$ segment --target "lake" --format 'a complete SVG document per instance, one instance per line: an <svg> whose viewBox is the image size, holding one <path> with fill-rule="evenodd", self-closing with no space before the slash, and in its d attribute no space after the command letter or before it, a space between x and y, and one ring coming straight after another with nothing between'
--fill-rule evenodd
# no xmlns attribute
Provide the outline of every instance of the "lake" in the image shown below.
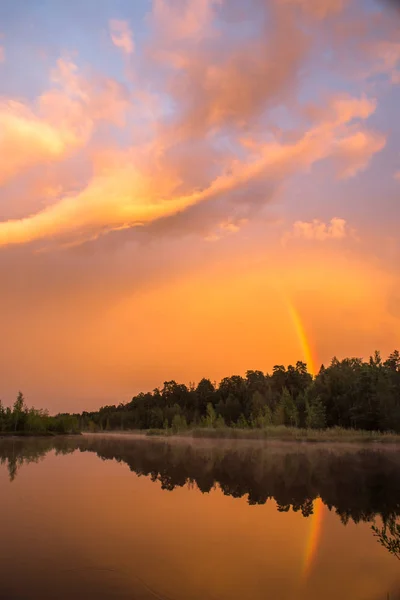
<svg viewBox="0 0 400 600"><path fill-rule="evenodd" d="M370 525L400 515L400 455L398 447L335 445L164 439L109 434L72 437L0 440L0 598L6 600L122 599L203 600L273 600L322 599L383 600L400 598L400 562L377 542Z"/></svg>

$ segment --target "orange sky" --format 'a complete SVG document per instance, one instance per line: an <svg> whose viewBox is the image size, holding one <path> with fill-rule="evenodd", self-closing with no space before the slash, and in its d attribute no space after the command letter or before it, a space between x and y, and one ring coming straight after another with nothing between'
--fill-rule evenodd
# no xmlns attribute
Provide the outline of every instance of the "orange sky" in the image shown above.
<svg viewBox="0 0 400 600"><path fill-rule="evenodd" d="M0 333L0 397L8 404L21 388L28 402L54 411L93 409L104 403L118 403L173 378L187 383L205 376L215 379L252 369L271 370L273 365L304 359L307 352L287 306L295 311L317 367L334 355L367 357L378 347L385 355L400 344L399 206L400 182L400 15L387 3L365 0L251 0L248 9L230 0L142 0L134 4L105 2L99 11L91 0L83 7L77 2L49 6L45 17L19 0L0 19Z"/></svg>

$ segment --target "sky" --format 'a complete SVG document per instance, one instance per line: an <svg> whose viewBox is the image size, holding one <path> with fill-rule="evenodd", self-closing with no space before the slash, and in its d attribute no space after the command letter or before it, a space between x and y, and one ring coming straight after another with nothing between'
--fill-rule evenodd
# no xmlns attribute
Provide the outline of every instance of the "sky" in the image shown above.
<svg viewBox="0 0 400 600"><path fill-rule="evenodd" d="M400 12L395 3L370 0L52 0L6 0L0 3L0 398L8 405L22 389L28 403L56 411L93 410L102 405L129 401L136 392L151 390L171 379L188 384L206 377L216 380L251 369L271 372L274 365L306 360L312 373L335 357L368 357L378 348L385 357L400 344Z"/></svg>

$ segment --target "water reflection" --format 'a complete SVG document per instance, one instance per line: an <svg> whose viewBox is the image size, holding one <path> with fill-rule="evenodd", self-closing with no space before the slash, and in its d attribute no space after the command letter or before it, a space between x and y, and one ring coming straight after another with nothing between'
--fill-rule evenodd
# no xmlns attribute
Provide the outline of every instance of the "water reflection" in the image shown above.
<svg viewBox="0 0 400 600"><path fill-rule="evenodd" d="M313 514L314 501L318 498L331 510L335 511L344 525L351 519L355 523L362 521L369 522L379 515L385 523L400 515L400 458L395 448L341 447L313 446L290 444L276 444L232 442L169 440L156 440L122 436L94 436L4 440L0 445L0 462L7 464L10 480L14 480L19 470L25 463L37 462L53 449L58 454L66 454L77 451L94 453L103 460L115 460L125 464L139 476L145 476L160 484L162 489L170 491L186 485L195 486L203 493L208 493L217 485L225 495L240 498L247 495L248 505L263 504L274 498L279 512L295 511L307 517Z"/></svg>
<svg viewBox="0 0 400 600"><path fill-rule="evenodd" d="M76 443L77 437L65 437L55 438L51 437L47 438L10 438L0 439L0 465L6 465L9 475L10 482L14 481L19 471L24 464L37 463L45 457L50 451L55 450L56 454L68 454L77 451L78 447Z"/></svg>
<svg viewBox="0 0 400 600"><path fill-rule="evenodd" d="M400 508L400 459L395 448L285 444L254 442L159 440L126 436L89 436L65 438L0 440L0 461L8 471L9 486L3 483L0 510L8 516L3 525L0 552L0 597L7 587L6 598L53 599L50 585L48 594L41 590L42 582L50 578L60 600L72 597L146 599L157 597L174 599L263 600L270 598L311 600L345 598L371 600L397 597L399 586L397 562L390 554ZM370 528L375 519L380 534L386 551L380 549ZM24 564L27 584L15 575L16 558ZM0 477L5 481L6 470L0 468ZM28 550L34 542L35 552Z"/></svg>

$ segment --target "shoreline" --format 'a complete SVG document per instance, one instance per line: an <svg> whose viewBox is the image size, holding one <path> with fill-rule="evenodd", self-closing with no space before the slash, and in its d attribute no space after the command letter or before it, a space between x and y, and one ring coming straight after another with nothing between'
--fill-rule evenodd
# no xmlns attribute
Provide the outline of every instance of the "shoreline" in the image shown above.
<svg viewBox="0 0 400 600"><path fill-rule="evenodd" d="M306 430L286 427L282 426L263 429L253 429L223 428L219 429L203 428L197 428L174 432L170 430L159 429L137 430L115 430L91 432L81 432L90 435L117 435L122 436L133 435L144 438L163 439L190 439L219 440L243 440L310 443L308 444L323 443L353 443L387 445L400 444L400 434L358 430L351 430L336 428L321 430Z"/></svg>
<svg viewBox="0 0 400 600"><path fill-rule="evenodd" d="M81 432L77 433L61 433L48 431L46 432L22 432L24 431L16 432L0 432L0 439L19 438L47 438L67 436L79 436L83 434Z"/></svg>

